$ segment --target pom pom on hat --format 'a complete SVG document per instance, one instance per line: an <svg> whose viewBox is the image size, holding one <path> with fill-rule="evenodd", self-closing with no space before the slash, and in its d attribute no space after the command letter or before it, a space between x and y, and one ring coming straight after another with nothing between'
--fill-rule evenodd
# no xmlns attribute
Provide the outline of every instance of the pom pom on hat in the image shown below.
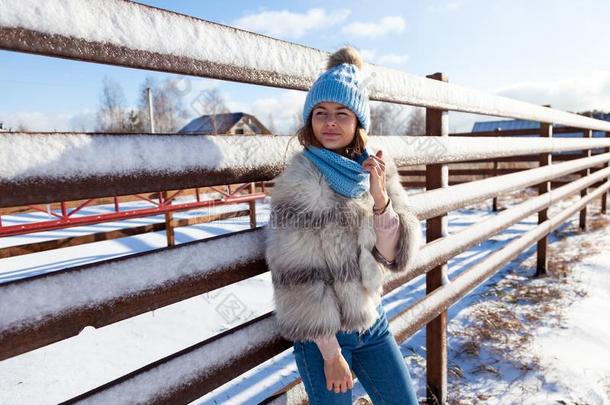
<svg viewBox="0 0 610 405"><path fill-rule="evenodd" d="M357 50L351 47L345 47L330 55L327 65L327 70L319 76L310 89L307 95L303 111L303 121L307 122L314 107L318 104L324 102L334 102L345 106L355 113L362 128L367 132L370 124L370 109L368 99L368 92L363 84L360 71L363 65L362 57Z"/></svg>
<svg viewBox="0 0 610 405"><path fill-rule="evenodd" d="M356 66L360 71L363 65L363 61L361 56L359 52L355 49L351 47L345 47L340 49L333 54L329 56L327 65L327 69L330 69L334 67L343 63L352 64Z"/></svg>

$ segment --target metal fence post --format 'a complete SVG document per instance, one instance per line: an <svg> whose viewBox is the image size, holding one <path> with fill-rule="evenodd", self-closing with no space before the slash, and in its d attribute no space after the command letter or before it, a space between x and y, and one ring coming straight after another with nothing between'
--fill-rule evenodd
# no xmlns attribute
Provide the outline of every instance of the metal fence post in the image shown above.
<svg viewBox="0 0 610 405"><path fill-rule="evenodd" d="M428 404L445 404L447 399L447 310L426 325L427 386L426 393ZM426 108L426 136L448 136L448 111ZM426 166L426 190L448 187L449 170L447 164L431 164ZM426 232L427 243L447 235L448 225L448 216L444 215L427 219ZM427 295L448 282L447 273L448 267L446 263L433 269L426 273L426 289ZM440 72L426 77L436 80L447 82L447 77Z"/></svg>
<svg viewBox="0 0 610 405"><path fill-rule="evenodd" d="M537 264L535 277L538 277L546 275L548 260L547 255L548 235L546 235L537 242ZM552 138L553 134L553 124L541 123L539 137ZM552 153L542 153L539 157L539 166L546 166L552 164ZM550 192L551 190L551 181L547 181L538 185L538 191L539 195ZM548 218L548 209L546 208L538 212L538 224L545 222Z"/></svg>
<svg viewBox="0 0 610 405"><path fill-rule="evenodd" d="M603 214L607 214L607 202L608 192L607 192L602 195L601 204L601 213ZM604 133L606 138L610 138L610 131ZM608 167L610 166L610 162L606 162L604 166L604 167ZM610 148L605 148L605 152L608 153L610 152ZM605 181L610 181L610 177Z"/></svg>
<svg viewBox="0 0 610 405"><path fill-rule="evenodd" d="M252 229L256 228L257 224L256 217L256 200L249 202L250 225L251 230ZM253 181L249 186L249 193L253 195L256 191L255 184Z"/></svg>
<svg viewBox="0 0 610 405"><path fill-rule="evenodd" d="M498 196L494 196L492 200L492 212L498 212ZM493 163L493 177L498 176L499 168L499 163L496 159Z"/></svg>
<svg viewBox="0 0 610 405"><path fill-rule="evenodd" d="M579 224L580 230L586 231L587 227L586 216L587 218L587 206L586 204L580 212ZM591 139L593 136L593 131L590 129L584 129L583 132L583 138L587 138ZM590 147L582 152L583 157L592 157L592 151ZM581 172L581 177L587 176L591 173L591 169L587 168ZM588 188L585 188L580 192L581 198L585 197L588 193Z"/></svg>

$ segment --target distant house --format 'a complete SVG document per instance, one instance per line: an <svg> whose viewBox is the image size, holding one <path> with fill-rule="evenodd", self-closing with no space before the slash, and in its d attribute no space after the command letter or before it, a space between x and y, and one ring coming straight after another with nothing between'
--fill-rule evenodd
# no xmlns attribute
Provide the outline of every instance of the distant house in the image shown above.
<svg viewBox="0 0 610 405"><path fill-rule="evenodd" d="M538 131L540 128L540 123L526 120L503 120L491 121L475 122L472 131L473 135L476 135L476 132L497 132L501 136L502 131L532 129L532 135L520 135L520 137L539 137ZM553 137L558 138L582 138L583 134L582 132L562 133L553 134ZM594 113L592 118L608 121L610 121L610 114L600 113ZM605 137L605 131L593 131L593 138L601 138ZM576 154L580 152L571 152L559 152L562 154ZM601 153L603 149L594 149L592 150ZM565 127L565 125L555 125L556 128Z"/></svg>
<svg viewBox="0 0 610 405"><path fill-rule="evenodd" d="M475 122L472 131L473 133L480 132L499 132L513 130L532 129L532 135L522 135L536 137L540 128L540 123L531 121L516 119L518 120L505 120L489 121ZM573 133L568 133L554 134L553 137L568 138L575 138L582 137L582 132L577 132ZM608 121L610 121L610 114L598 113L594 113L592 118ZM593 131L593 137L605 137L605 131ZM565 125L555 125L556 128L565 127Z"/></svg>
<svg viewBox="0 0 610 405"><path fill-rule="evenodd" d="M237 113L228 113L209 115L204 115L194 119L177 132L187 134L201 134L208 135L219 134L242 135L250 135L259 134L270 135L271 133L257 118L249 114L239 112Z"/></svg>
<svg viewBox="0 0 610 405"><path fill-rule="evenodd" d="M4 127L4 123L0 122L0 132L7 132L10 130Z"/></svg>

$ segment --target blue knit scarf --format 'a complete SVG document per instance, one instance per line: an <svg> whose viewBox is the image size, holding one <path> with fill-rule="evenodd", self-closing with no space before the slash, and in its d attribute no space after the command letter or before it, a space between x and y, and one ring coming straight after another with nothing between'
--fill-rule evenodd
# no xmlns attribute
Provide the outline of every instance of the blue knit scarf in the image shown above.
<svg viewBox="0 0 610 405"><path fill-rule="evenodd" d="M369 179L369 173L362 168L362 163L369 157L369 153L366 149L357 157L355 161L341 155L325 148L319 148L311 145L306 148L304 153L318 168L322 173L329 186L336 192L346 197L357 198L369 191L370 186Z"/></svg>

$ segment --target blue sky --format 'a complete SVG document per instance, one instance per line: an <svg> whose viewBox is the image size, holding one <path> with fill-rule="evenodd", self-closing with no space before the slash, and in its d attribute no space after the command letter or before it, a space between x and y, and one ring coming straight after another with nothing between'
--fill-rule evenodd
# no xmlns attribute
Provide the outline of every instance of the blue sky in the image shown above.
<svg viewBox="0 0 610 405"><path fill-rule="evenodd" d="M565 1L561 0L511 1L453 0L377 1L244 2L234 1L210 2L183 0L179 1L140 1L146 4L253 31L329 51L348 43L360 48L366 60L421 76L442 70L452 83L539 104L549 104L565 110L579 110L591 108L610 109L610 53L606 52L610 30L607 19L610 14L610 2L602 0ZM138 88L147 75L162 79L173 75L0 51L0 84L4 96L0 100L0 121L11 127L22 123L34 130L67 130L90 126L99 101L103 76L110 77L122 85L129 104L136 105ZM195 88L217 87L226 99L230 108L256 114L263 122L273 113L278 130L287 130L302 101L303 93L189 77ZM468 130L473 118L458 114L451 121L451 129Z"/></svg>

